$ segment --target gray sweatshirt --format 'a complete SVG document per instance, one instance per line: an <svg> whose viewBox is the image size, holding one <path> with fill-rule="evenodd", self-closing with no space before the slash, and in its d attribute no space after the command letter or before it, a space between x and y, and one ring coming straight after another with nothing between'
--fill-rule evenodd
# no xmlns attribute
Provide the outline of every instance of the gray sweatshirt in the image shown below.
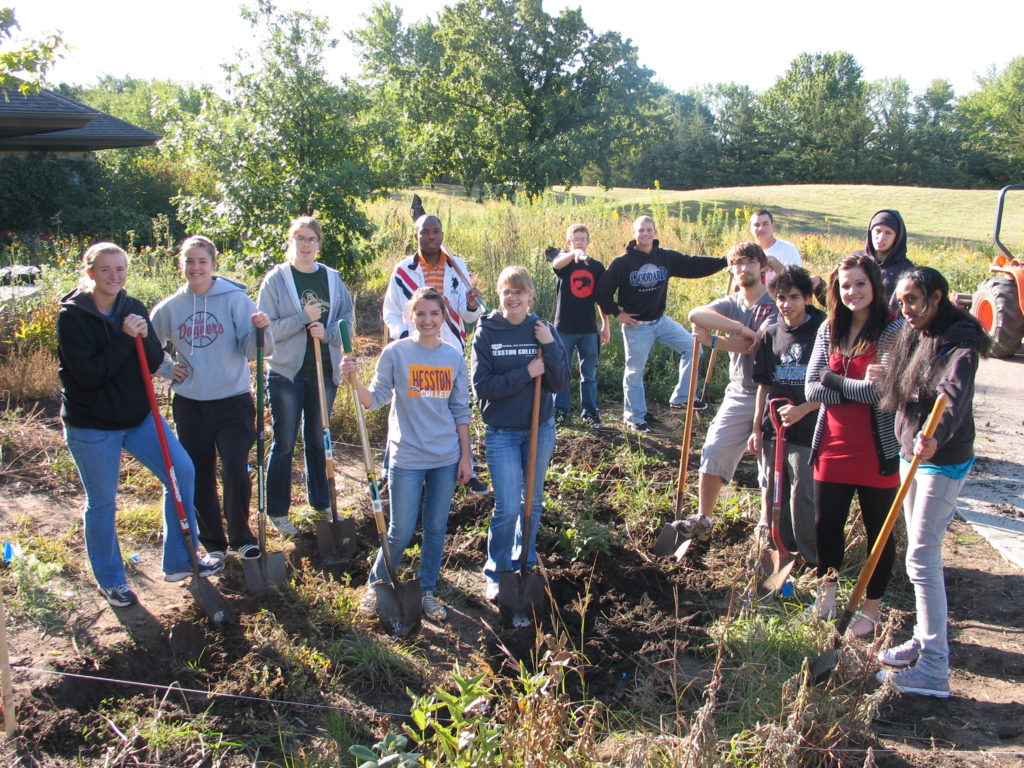
<svg viewBox="0 0 1024 768"><path fill-rule="evenodd" d="M250 371L247 361L256 357L256 332L250 316L257 311L254 303L247 295L243 285L215 275L211 287L202 295L194 293L186 285L154 307L151 317L155 332L162 346L171 345L173 359L188 366L188 376L183 382L172 384L172 391L187 398L204 401L221 399L250 392ZM274 351L273 335L268 327L265 337L265 350L268 355ZM170 379L170 365L164 365L158 373Z"/></svg>
<svg viewBox="0 0 1024 768"><path fill-rule="evenodd" d="M391 461L394 466L406 469L431 469L450 465L460 460L461 450L456 425L470 423L468 371L463 355L451 345L444 343L433 349L422 346L412 337L391 342L381 353L373 380L368 387L372 395L371 411L390 403L388 438Z"/></svg>

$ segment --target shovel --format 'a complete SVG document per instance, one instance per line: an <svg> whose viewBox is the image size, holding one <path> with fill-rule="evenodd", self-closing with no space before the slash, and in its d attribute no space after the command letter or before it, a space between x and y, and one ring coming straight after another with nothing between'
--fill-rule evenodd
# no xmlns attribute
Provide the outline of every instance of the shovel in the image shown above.
<svg viewBox="0 0 1024 768"><path fill-rule="evenodd" d="M700 398L702 401L707 402L706 393L714 371L717 352L717 346L713 346L709 355L709 359L705 376L702 386ZM733 292L733 275L730 270L727 282L727 287L725 295L728 296Z"/></svg>
<svg viewBox="0 0 1024 768"><path fill-rule="evenodd" d="M698 360L699 342L695 336L689 384L689 391L684 423L683 438L677 482L677 489L675 501L675 521L681 520L685 496L685 488L691 442L695 395L698 369ZM684 537L670 522L663 526L654 545L653 551L656 556L668 556L674 553L680 559L684 556L692 539Z"/></svg>
<svg viewBox="0 0 1024 768"><path fill-rule="evenodd" d="M315 338L312 343L314 349L322 432L330 510L330 519L322 519L317 522L318 547L323 561L326 565L336 565L350 558L355 552L356 543L354 522L349 518L339 518L337 511L337 498L333 451L325 386L323 378L321 343Z"/></svg>
<svg viewBox="0 0 1024 768"><path fill-rule="evenodd" d="M499 576L499 587L497 602L502 609L513 614L534 615L545 599L545 585L543 577L538 573L529 571L528 566L532 528L532 511L535 485L539 430L539 418L542 394L542 375L534 378L534 391L531 414L527 467L524 489L523 514L521 529L522 541L519 571L502 572Z"/></svg>
<svg viewBox="0 0 1024 768"><path fill-rule="evenodd" d="M251 594L260 594L268 591L271 586L287 583L287 573L283 552L268 552L266 537L267 518L265 476L266 471L265 450L265 391L264 350L265 328L256 327L257 364L256 369L257 444L257 513L258 539L261 555L258 560L242 559L244 579L248 590Z"/></svg>
<svg viewBox="0 0 1024 768"><path fill-rule="evenodd" d="M795 563L795 555L789 551L783 540L781 528L785 471L785 438L786 428L777 410L784 405L793 405L792 400L785 398L772 398L767 402L768 413L775 431L775 443L773 473L772 502L770 512L770 525L771 539L775 546L766 550L771 571L761 584L764 589L773 592L779 590L786 581Z"/></svg>
<svg viewBox="0 0 1024 768"><path fill-rule="evenodd" d="M892 504L878 536L864 565L842 615L835 626L836 634L831 648L809 662L809 670L804 682L817 685L827 681L838 662L838 649L845 633L864 594L890 535L921 460L915 456ZM924 429L924 435L927 440L932 438L948 402L946 394L939 394L934 404Z"/></svg>
<svg viewBox="0 0 1024 768"><path fill-rule="evenodd" d="M199 562L170 453L150 374L141 336L135 336L135 345L143 380L147 393L157 435L180 523L185 545L192 563L193 575L189 582L188 589L203 610L217 626L238 620L235 612L220 593L208 580L199 575Z"/></svg>
<svg viewBox="0 0 1024 768"><path fill-rule="evenodd" d="M390 634L396 637L409 635L420 629L422 613L422 590L418 579L400 583L388 543L382 503L369 443L363 409L355 387L354 373L349 379L353 392L358 428L376 529L390 583L379 582L374 585L377 613L380 620ZM351 338L347 321L342 320L339 324L344 349L347 355L352 352Z"/></svg>

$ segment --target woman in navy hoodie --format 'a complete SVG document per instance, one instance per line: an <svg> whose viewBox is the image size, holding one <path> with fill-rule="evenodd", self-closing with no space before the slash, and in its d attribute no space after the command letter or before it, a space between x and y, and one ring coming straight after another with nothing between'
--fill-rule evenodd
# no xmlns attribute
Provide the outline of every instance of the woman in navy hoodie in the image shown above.
<svg viewBox="0 0 1024 768"><path fill-rule="evenodd" d="M497 598L500 573L514 571L523 545L521 522L525 492L531 492L537 516L529 534L529 567L536 564L536 535L546 471L554 446L553 396L567 386L569 373L565 352L553 327L531 312L531 304L535 296L532 280L524 267L512 266L503 270L498 280L500 308L481 319L472 347L472 384L486 427L486 457L494 492L495 507L488 531L487 559L484 570L487 583L486 594L489 599ZM530 491L524 488L527 467L534 379L543 376L540 416L535 485ZM528 617L514 616L513 623L520 626L529 623Z"/></svg>

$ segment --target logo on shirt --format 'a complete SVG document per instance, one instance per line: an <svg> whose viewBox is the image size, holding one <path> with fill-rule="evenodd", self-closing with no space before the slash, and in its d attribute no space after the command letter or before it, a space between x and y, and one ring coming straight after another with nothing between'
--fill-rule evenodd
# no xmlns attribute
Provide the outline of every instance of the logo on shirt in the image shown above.
<svg viewBox="0 0 1024 768"><path fill-rule="evenodd" d="M320 307L321 313L319 321L323 323L326 319L326 313L330 305L313 291L308 289L303 291L300 297L300 304L304 307L311 303Z"/></svg>
<svg viewBox="0 0 1024 768"><path fill-rule="evenodd" d="M454 376L453 367L446 366L410 365L407 392L407 397L441 398L446 399L450 397L453 386Z"/></svg>
<svg viewBox="0 0 1024 768"><path fill-rule="evenodd" d="M807 366L800 363L803 351L802 345L798 342L793 342L780 357L779 362L775 369L774 380L777 384L799 385L804 383Z"/></svg>
<svg viewBox="0 0 1024 768"><path fill-rule="evenodd" d="M629 274L629 279L631 285L642 290L656 290L668 277L668 269L664 266L659 266L652 264L646 264Z"/></svg>
<svg viewBox="0 0 1024 768"><path fill-rule="evenodd" d="M190 316L182 323L177 328L180 340L193 348L203 348L209 346L216 341L218 337L224 333L224 326L218 320L214 314L207 311L199 311Z"/></svg>
<svg viewBox="0 0 1024 768"><path fill-rule="evenodd" d="M569 282L570 291L574 297L581 299L586 299L591 297L594 291L595 285L594 277L589 271L583 270L579 270L571 275Z"/></svg>
<svg viewBox="0 0 1024 768"><path fill-rule="evenodd" d="M520 356L528 356L532 357L536 356L539 348L535 345L531 344L516 344L508 345L497 343L491 345L491 357L497 357Z"/></svg>

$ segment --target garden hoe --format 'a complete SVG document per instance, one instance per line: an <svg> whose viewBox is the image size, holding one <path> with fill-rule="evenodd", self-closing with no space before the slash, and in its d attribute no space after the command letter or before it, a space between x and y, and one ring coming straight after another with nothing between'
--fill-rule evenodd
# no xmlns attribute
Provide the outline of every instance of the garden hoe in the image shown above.
<svg viewBox="0 0 1024 768"><path fill-rule="evenodd" d="M675 502L675 521L681 520L685 497L685 490L691 441L694 407L694 400L698 370L698 360L699 342L695 336L689 384L689 391L683 430L683 438L677 482L677 490ZM661 530L653 548L655 555L664 556L675 554L679 560L685 555L692 539L684 537L671 522L665 524Z"/></svg>
<svg viewBox="0 0 1024 768"><path fill-rule="evenodd" d="M804 683L818 685L827 681L838 663L838 650L844 635L865 592L893 528L920 463L920 457L914 456L876 540L864 565L844 610L835 627L836 633L831 648L809 662L809 670ZM946 395L940 393L934 404L924 429L924 435L927 440L932 438L948 402Z"/></svg>
<svg viewBox="0 0 1024 768"><path fill-rule="evenodd" d="M497 601L501 609L515 614L533 616L543 603L545 596L545 583L540 573L531 572L528 567L532 527L534 488L536 481L536 470L539 432L539 418L542 394L542 375L534 378L534 391L531 415L527 467L523 498L523 514L521 528L522 541L519 570L500 573Z"/></svg>
<svg viewBox="0 0 1024 768"><path fill-rule="evenodd" d="M762 588L770 592L779 591L788 578L796 559L794 553L790 552L784 543L782 529L783 495L785 487L785 437L786 427L778 413L780 406L793 404L789 398L772 398L767 401L768 413L775 431L775 444L773 465L772 496L769 521L771 541L775 547L766 546L762 552L761 563L763 571L771 571L762 583Z"/></svg>
<svg viewBox="0 0 1024 768"><path fill-rule="evenodd" d="M369 444L363 409L356 390L355 373L349 379L353 392L358 428L376 529L390 583L378 582L374 584L377 613L380 620L390 634L395 637L407 636L417 631L421 625L422 611L422 590L418 579L400 583L389 546L381 497ZM345 352L349 355L352 350L350 330L346 321L342 320L339 325Z"/></svg>
<svg viewBox="0 0 1024 768"><path fill-rule="evenodd" d="M135 336L135 344L143 380L147 393L157 435L180 523L185 545L192 563L193 575L187 588L203 610L218 627L237 618L235 612L216 588L208 580L199 575L199 562L170 453L150 374L141 336Z"/></svg>
<svg viewBox="0 0 1024 768"><path fill-rule="evenodd" d="M246 587L251 594L261 594L269 590L272 585L282 585L287 583L287 571L283 552L268 552L266 535L267 523L266 496L266 453L264 352L265 328L259 327L255 329L257 354L256 363L257 451L257 513L258 539L261 555L258 560L242 559L242 565Z"/></svg>
<svg viewBox="0 0 1024 768"><path fill-rule="evenodd" d="M323 443L326 467L326 476L330 509L330 518L317 521L317 534L319 550L323 561L326 565L336 565L350 558L355 553L356 543L354 522L348 517L339 517L337 511L337 497L333 450L329 419L330 415L327 404L326 391L323 375L321 345L319 341L314 339L313 347L315 355Z"/></svg>

